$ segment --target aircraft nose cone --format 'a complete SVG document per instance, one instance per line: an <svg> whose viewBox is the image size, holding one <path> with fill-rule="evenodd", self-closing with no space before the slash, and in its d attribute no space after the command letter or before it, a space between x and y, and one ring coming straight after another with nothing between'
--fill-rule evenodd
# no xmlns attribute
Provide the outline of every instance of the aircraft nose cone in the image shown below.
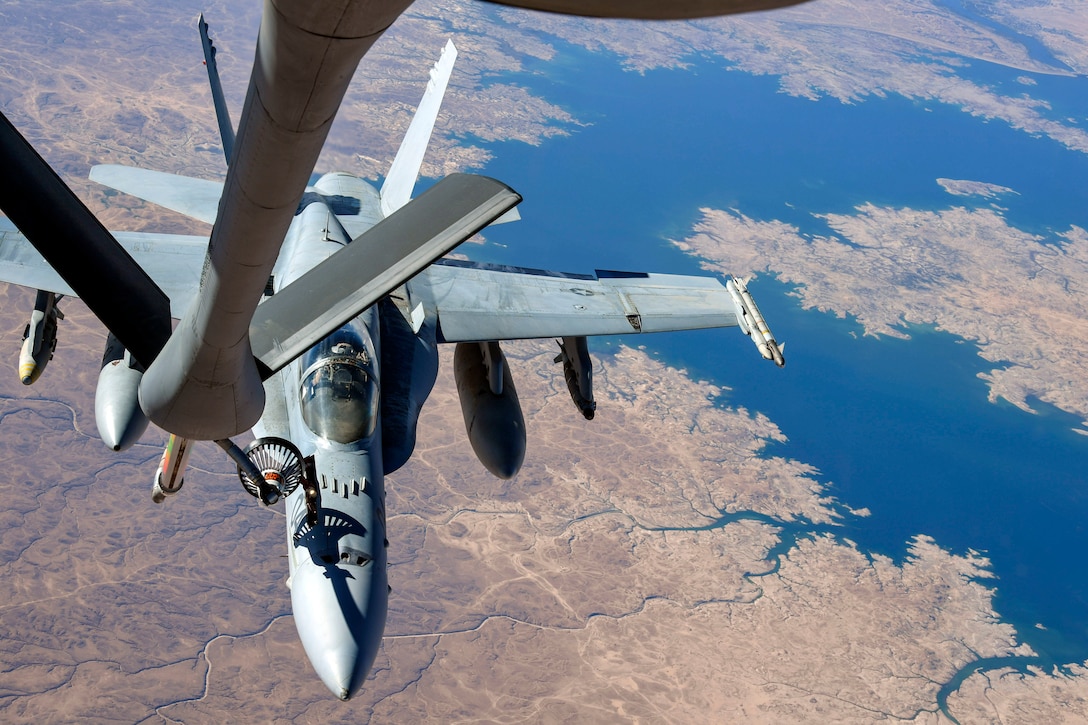
<svg viewBox="0 0 1088 725"><path fill-rule="evenodd" d="M388 590L384 568L371 562L363 566L331 565L317 566L307 561L298 566L292 577L292 605L296 627L305 651L318 675L332 693L342 700L347 700L359 691L376 657L384 629L388 597Z"/></svg>
<svg viewBox="0 0 1088 725"><path fill-rule="evenodd" d="M340 699L346 701L357 691L366 675L366 671L358 672L358 648L342 648L337 651L327 653L321 660L322 667L318 668L319 675L328 688Z"/></svg>

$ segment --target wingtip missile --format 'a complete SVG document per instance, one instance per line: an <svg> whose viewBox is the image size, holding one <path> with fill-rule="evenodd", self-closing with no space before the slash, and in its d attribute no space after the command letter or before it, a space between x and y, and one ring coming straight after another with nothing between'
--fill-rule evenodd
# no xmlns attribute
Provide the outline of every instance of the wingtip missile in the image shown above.
<svg viewBox="0 0 1088 725"><path fill-rule="evenodd" d="M771 332L766 321L747 288L747 279L742 280L734 276L726 281L727 290L734 303L738 325L745 334L750 336L763 358L767 360L771 360L779 367L784 367L785 362L782 350L783 346L778 343Z"/></svg>

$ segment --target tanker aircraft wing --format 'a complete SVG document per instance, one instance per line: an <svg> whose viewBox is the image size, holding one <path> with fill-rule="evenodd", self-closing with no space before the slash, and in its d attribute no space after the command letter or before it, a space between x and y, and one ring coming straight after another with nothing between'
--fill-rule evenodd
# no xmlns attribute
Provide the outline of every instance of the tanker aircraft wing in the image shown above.
<svg viewBox="0 0 1088 725"><path fill-rule="evenodd" d="M664 2L657 0L487 0L499 4L548 12L585 16L636 19L673 19L696 18L774 9L802 3L808 0L671 0Z"/></svg>

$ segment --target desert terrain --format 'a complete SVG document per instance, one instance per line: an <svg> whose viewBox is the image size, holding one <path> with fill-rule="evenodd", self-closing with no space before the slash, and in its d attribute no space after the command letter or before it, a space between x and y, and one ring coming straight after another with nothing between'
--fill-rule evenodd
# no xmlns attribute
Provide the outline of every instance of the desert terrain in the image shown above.
<svg viewBox="0 0 1088 725"><path fill-rule="evenodd" d="M34 388L20 385L14 366L33 291L4 287L0 339L12 372L0 379L0 570L8 589L0 604L0 716L16 722L389 722L703 722L709 717L757 722L950 722L1072 722L1088 718L1084 668L1025 674L1014 668L970 675L940 710L941 688L976 660L1033 654L994 612L990 564L980 552L956 556L919 534L900 563L865 551L839 534L839 523L855 515L812 466L771 452L786 436L765 414L731 406L728 389L693 378L630 346L597 353L598 416L585 422L568 400L552 342L511 344L508 353L528 424L529 452L520 476L496 481L471 457L447 357L421 421L416 457L387 481L392 595L385 643L362 695L347 704L334 700L309 668L290 619L282 516L247 497L218 448L199 446L184 491L161 507L150 502L150 479L165 436L156 430L123 456L108 452L94 434L93 396L105 331L77 301L65 301L57 357ZM435 175L482 165L490 140L536 143L577 130L582 119L502 78L526 57L551 58L558 39L614 54L634 71L682 65L690 53L719 53L744 72L780 74L784 91L856 102L870 94L901 93L953 104L1088 152L1083 130L1050 117L1029 94L1013 97L948 76L950 49L1034 73L1069 73L922 0L902 0L877 13L858 14L834 0L749 18L665 25L597 24L445 0L416 3L364 62L322 159L323 169L342 168L372 179L388 166L437 50L451 35L463 54L424 174ZM681 247L715 269L771 273L798 285L804 305L857 316L873 334L900 334L903 320L926 322L979 342L985 355L1015 363L991 374L992 393L1026 406L1031 395L1085 416L1080 366L1088 352L1075 286L1083 282L1084 230L1061 230L1061 251L1009 225L999 211L958 208L952 195L942 212L871 206L825 217L833 235L807 239L787 224L709 207ZM240 110L260 8L256 3L182 4L167 14L154 4L69 2L49 8L19 0L0 8L8 38L0 52L0 107L111 228L207 234L207 227L82 182L93 163L127 163L214 179L224 172L194 27L198 9L211 21L231 109ZM1074 340L1062 360L1042 344L1052 330L1017 319L1017 300L994 293L1009 287L1046 303L1052 322ZM858 279L886 291L906 272L942 290L925 298L858 293ZM951 194L1008 193L981 179L945 185ZM1071 67L1080 62L1072 45L1053 50Z"/></svg>

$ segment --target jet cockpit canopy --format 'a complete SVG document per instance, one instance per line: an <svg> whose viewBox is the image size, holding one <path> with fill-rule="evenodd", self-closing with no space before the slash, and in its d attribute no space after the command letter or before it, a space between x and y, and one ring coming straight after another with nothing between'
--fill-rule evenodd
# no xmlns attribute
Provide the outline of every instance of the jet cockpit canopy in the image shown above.
<svg viewBox="0 0 1088 725"><path fill-rule="evenodd" d="M350 323L330 335L303 356L303 370L300 391L301 412L305 423L317 436L333 442L345 444L369 438L375 432L379 398L377 379L374 374L373 357L367 344L369 337L364 327L356 323Z"/></svg>

